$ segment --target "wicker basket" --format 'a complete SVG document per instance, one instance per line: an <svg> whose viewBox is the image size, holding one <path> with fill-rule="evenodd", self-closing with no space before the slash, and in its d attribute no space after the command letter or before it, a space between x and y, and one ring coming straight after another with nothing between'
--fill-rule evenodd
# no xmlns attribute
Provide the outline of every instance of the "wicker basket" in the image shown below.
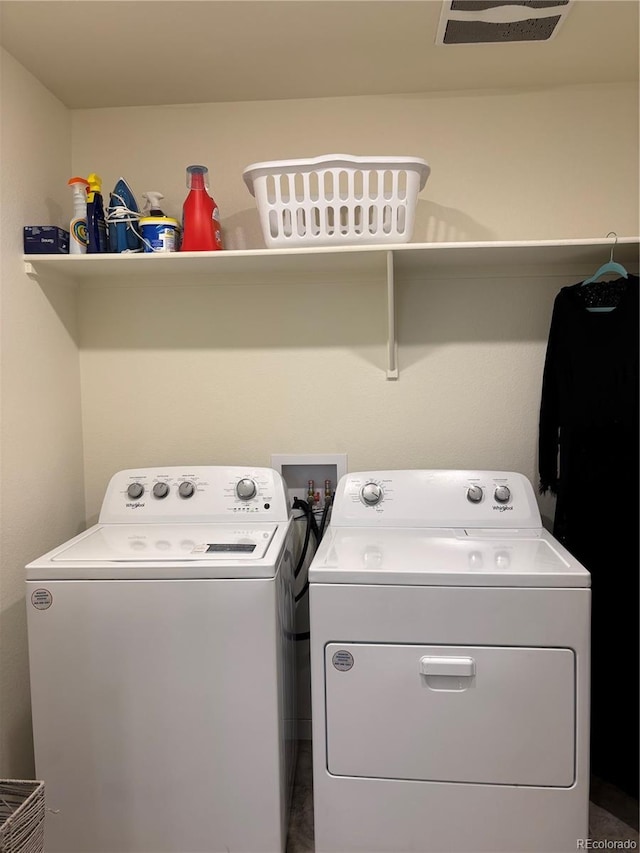
<svg viewBox="0 0 640 853"><path fill-rule="evenodd" d="M39 781L0 780L0 853L41 853L44 849L44 828L45 808L44 783Z"/></svg>

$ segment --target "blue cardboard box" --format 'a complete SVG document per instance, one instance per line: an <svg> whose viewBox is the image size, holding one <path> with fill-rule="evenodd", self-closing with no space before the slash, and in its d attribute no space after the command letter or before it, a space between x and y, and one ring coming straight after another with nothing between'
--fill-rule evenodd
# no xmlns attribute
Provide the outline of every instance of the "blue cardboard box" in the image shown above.
<svg viewBox="0 0 640 853"><path fill-rule="evenodd" d="M69 254L69 232L55 226L25 226L23 239L24 243L24 254Z"/></svg>

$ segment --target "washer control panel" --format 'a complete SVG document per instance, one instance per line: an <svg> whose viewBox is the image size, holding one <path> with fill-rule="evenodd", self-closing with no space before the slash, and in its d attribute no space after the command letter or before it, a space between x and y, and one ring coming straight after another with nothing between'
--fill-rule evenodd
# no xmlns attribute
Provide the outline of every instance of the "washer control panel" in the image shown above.
<svg viewBox="0 0 640 853"><path fill-rule="evenodd" d="M227 522L231 519L239 517L263 521L286 521L290 514L285 484L280 474L273 469L218 466L172 467L159 469L144 468L121 471L113 476L107 488L99 519L100 523L139 522Z"/></svg>
<svg viewBox="0 0 640 853"><path fill-rule="evenodd" d="M402 471L377 471L347 474L338 484L332 512L332 524L338 526L365 526L372 524L397 527L514 528L541 528L541 520L531 483L520 473L497 471L406 470Z"/></svg>

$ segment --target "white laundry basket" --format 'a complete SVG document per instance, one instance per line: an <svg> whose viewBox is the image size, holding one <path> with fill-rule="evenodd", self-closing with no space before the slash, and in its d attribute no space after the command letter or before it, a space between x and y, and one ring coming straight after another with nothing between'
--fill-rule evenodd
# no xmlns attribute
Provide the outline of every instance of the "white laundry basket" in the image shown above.
<svg viewBox="0 0 640 853"><path fill-rule="evenodd" d="M314 158L254 163L244 170L243 177L250 192L255 196L265 243L270 248L389 243L409 242L412 234L418 193L422 190L430 173L430 167L423 159L410 157L360 157L338 154Z"/></svg>

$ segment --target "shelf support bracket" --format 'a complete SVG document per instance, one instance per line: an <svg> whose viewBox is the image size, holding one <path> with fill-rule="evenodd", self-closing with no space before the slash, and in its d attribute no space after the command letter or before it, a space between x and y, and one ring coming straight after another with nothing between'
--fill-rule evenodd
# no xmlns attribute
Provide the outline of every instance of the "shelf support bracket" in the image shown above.
<svg viewBox="0 0 640 853"><path fill-rule="evenodd" d="M399 375L397 361L397 346L395 322L395 299L394 276L394 266L393 251L387 251L387 312L388 324L387 363L386 380L397 380Z"/></svg>
<svg viewBox="0 0 640 853"><path fill-rule="evenodd" d="M24 264L24 271L26 275L34 281L38 282L39 276L36 267L30 262L26 261Z"/></svg>

